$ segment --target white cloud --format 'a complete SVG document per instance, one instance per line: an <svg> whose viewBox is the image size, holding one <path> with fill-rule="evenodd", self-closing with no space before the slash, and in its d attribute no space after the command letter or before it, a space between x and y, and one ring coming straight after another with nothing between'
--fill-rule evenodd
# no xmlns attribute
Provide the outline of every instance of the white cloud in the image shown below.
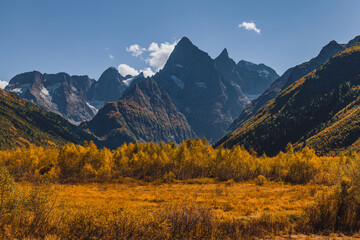
<svg viewBox="0 0 360 240"><path fill-rule="evenodd" d="M154 75L155 75L155 71L154 73L150 67L146 68L140 71L143 72L144 76L146 77L150 77Z"/></svg>
<svg viewBox="0 0 360 240"><path fill-rule="evenodd" d="M252 30L259 34L260 34L261 30L257 28L255 23L253 22L243 22L243 23L238 25L239 28L245 28L247 30Z"/></svg>
<svg viewBox="0 0 360 240"><path fill-rule="evenodd" d="M111 54L109 54L109 58L112 59L114 59L114 56Z"/></svg>
<svg viewBox="0 0 360 240"><path fill-rule="evenodd" d="M139 74L139 72L135 69L126 64L121 64L118 66L118 70L121 75L124 76L128 75L135 76Z"/></svg>
<svg viewBox="0 0 360 240"><path fill-rule="evenodd" d="M3 89L9 84L7 83L9 82L5 81L0 80L0 88Z"/></svg>
<svg viewBox="0 0 360 240"><path fill-rule="evenodd" d="M147 62L150 66L158 71L163 68L170 55L174 49L177 43L177 41L173 43L172 44L167 42L159 44L154 42L150 44L149 48L146 50L152 53L149 54L149 58L146 59L146 64Z"/></svg>
<svg viewBox="0 0 360 240"><path fill-rule="evenodd" d="M131 46L126 48L127 53L128 52L131 52L133 56L139 57L138 56L140 55L145 51L147 50L144 48L143 48L137 44L134 44L132 45Z"/></svg>
<svg viewBox="0 0 360 240"><path fill-rule="evenodd" d="M118 68L120 73L123 75L129 74L133 76L137 75L139 72L143 72L145 77L149 77L155 75L156 72L163 68L167 61L170 55L174 49L178 41L171 43L167 42L159 44L155 42L152 42L147 49L142 47L138 44L134 44L127 48L126 49L127 52L131 52L133 56L138 57L145 53L149 56L145 57L141 56L141 60L145 61L148 66L141 70L137 70L125 64L121 64Z"/></svg>

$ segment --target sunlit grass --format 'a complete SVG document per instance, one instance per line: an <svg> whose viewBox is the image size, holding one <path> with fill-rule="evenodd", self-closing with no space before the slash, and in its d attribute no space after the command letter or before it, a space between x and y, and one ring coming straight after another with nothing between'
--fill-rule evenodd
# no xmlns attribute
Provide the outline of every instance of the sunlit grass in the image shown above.
<svg viewBox="0 0 360 240"><path fill-rule="evenodd" d="M265 212L287 215L295 215L300 214L306 204L312 201L316 193L326 187L318 185L289 185L278 183L267 183L261 186L249 182L247 183L227 183L193 184L180 183L156 185L154 184L98 184L60 185L55 185L56 192L58 193L60 199L70 207L76 209L90 205L99 207L141 209L148 211L154 211L177 205L191 205L213 209L220 216L229 216L233 217L254 216L261 214Z"/></svg>

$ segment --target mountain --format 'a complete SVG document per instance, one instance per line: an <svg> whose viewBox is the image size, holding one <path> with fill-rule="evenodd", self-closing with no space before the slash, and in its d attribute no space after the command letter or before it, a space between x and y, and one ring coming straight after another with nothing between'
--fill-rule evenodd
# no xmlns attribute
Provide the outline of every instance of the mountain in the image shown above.
<svg viewBox="0 0 360 240"><path fill-rule="evenodd" d="M127 87L124 81L132 77L130 75L127 79L121 75L116 68L110 67L100 76L99 80L92 85L87 94L87 98L90 104L96 108L96 109L100 109L106 102L116 101L120 98Z"/></svg>
<svg viewBox="0 0 360 240"><path fill-rule="evenodd" d="M215 58L214 61L223 76L225 81L228 82L235 84L240 87L243 88L246 84L246 80L242 77L238 71L237 66L233 59L230 58L227 49L225 48L218 57Z"/></svg>
<svg viewBox="0 0 360 240"><path fill-rule="evenodd" d="M88 132L92 134L102 141L102 145L109 147L113 149L126 142L133 142L138 141L145 142L152 141L156 142L165 141L163 142L171 141L179 143L183 140L196 136L192 131L183 114L180 113L165 90L152 79L148 78L147 79L138 77L124 93L122 97L117 102L109 102L103 106L92 120L87 122L82 123L81 127Z"/></svg>
<svg viewBox="0 0 360 240"><path fill-rule="evenodd" d="M215 141L223 135L233 120L248 102L247 97L241 92L241 88L237 83L226 80L213 59L206 53L197 48L188 38L184 37L179 41L164 67L161 71L154 76L154 79L165 89L180 112L184 114L192 129L198 137L205 137L210 141Z"/></svg>
<svg viewBox="0 0 360 240"><path fill-rule="evenodd" d="M19 98L15 93L0 89L0 123L1 127L0 132L0 150L15 148L16 147L28 146L30 144L34 144L40 146L61 146L68 142L71 142L79 144L84 140L89 140L87 135L76 127L58 115L44 110L32 103Z"/></svg>
<svg viewBox="0 0 360 240"><path fill-rule="evenodd" d="M352 40L347 44L339 44L335 41L331 41L330 43L323 47L319 54L314 58L309 61L296 66L289 69L279 78L273 82L269 88L260 96L249 104L245 108L240 115L229 128L229 133L230 133L240 126L248 119L255 115L257 111L272 99L273 99L284 89L302 77L319 67L327 61L333 56L346 48L357 44L360 40L360 35Z"/></svg>
<svg viewBox="0 0 360 240"><path fill-rule="evenodd" d="M283 150L290 141L297 149L306 145L314 149L319 153L323 153L353 150L359 150L360 144L360 63L360 46L355 46L336 55L323 65L286 88L273 100L269 102L239 128L236 129L216 144L226 147L231 147L235 145L242 145L246 148L252 148L256 151L270 155L274 155Z"/></svg>
<svg viewBox="0 0 360 240"><path fill-rule="evenodd" d="M243 86L241 86L244 93L249 96L252 96L251 100L264 92L279 76L276 71L269 67L263 64L256 64L242 60L238 62L236 68L241 78L245 80Z"/></svg>
<svg viewBox="0 0 360 240"><path fill-rule="evenodd" d="M248 99L252 100L261 94L269 87L271 83L279 77L277 73L271 68L263 64L256 64L242 60L237 65L229 56L226 47L217 58L213 59L221 72L226 82L230 83L234 86L239 86L241 89L241 94L245 94L248 98Z"/></svg>
<svg viewBox="0 0 360 240"><path fill-rule="evenodd" d="M30 101L46 110L54 112L61 115L66 119L75 124L87 119L91 119L95 114L96 111L87 104L86 97L87 92L95 81L86 76L71 76L65 73L51 74L43 74L34 70L33 72L29 72L20 74L11 79L8 85L5 89L13 92L19 95L19 97Z"/></svg>
<svg viewBox="0 0 360 240"><path fill-rule="evenodd" d="M115 101L120 98L123 92L127 87L126 83L134 77L129 76L125 79L115 68L111 67L106 70L101 76L98 81L91 79L87 76L71 76L66 73L50 74L43 74L37 71L23 73L18 75L11 79L5 89L13 92L17 94L22 98L30 101L36 104L46 110L51 111L60 115L72 123L78 125L83 121L92 119L98 110L108 101Z"/></svg>

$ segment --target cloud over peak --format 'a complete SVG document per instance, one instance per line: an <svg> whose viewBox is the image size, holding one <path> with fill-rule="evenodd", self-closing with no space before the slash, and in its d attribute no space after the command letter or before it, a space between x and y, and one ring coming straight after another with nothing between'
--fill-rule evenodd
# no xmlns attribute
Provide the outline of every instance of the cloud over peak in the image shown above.
<svg viewBox="0 0 360 240"><path fill-rule="evenodd" d="M121 75L124 76L128 75L135 76L139 74L139 72L135 69L126 64L121 64L118 66L118 70Z"/></svg>
<svg viewBox="0 0 360 240"><path fill-rule="evenodd" d="M139 75L140 72L143 72L145 78L146 77L150 77L154 75L156 73L154 72L153 72L151 68L145 68L139 71L132 67L126 64L121 64L118 66L118 70L121 75L125 77L127 75L135 76Z"/></svg>
<svg viewBox="0 0 360 240"><path fill-rule="evenodd" d="M131 52L133 56L137 57L141 55L145 50L146 52L146 48L143 48L138 45L138 44L135 44L131 45L132 46L126 48L127 53L128 52Z"/></svg>
<svg viewBox="0 0 360 240"><path fill-rule="evenodd" d="M158 71L163 68L170 55L174 49L177 43L177 41L173 43L172 44L167 42L159 44L154 42L151 43L148 49L149 53L150 51L149 58L145 60L150 66L154 68Z"/></svg>
<svg viewBox="0 0 360 240"><path fill-rule="evenodd" d="M245 28L247 30L252 30L259 34L260 34L261 30L257 28L255 23L253 22L244 22L238 25L239 28Z"/></svg>
<svg viewBox="0 0 360 240"><path fill-rule="evenodd" d="M132 56L139 57L141 54L141 60L145 61L148 66L141 70L137 70L125 64L120 64L118 68L120 74L125 75L129 74L133 76L137 75L141 72L143 72L145 77L152 76L158 71L162 69L166 63L170 55L174 49L178 41L171 43L167 42L161 43L152 42L148 48L144 48L137 44L134 44L126 48L126 51L131 53ZM148 56L143 56L146 54Z"/></svg>

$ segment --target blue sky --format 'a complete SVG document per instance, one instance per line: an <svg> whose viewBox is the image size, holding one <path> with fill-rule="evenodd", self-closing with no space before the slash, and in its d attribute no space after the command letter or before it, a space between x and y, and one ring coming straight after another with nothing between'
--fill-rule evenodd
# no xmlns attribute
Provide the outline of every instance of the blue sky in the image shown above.
<svg viewBox="0 0 360 240"><path fill-rule="evenodd" d="M183 36L187 36L196 45L214 58L226 47L230 55L236 62L242 59L256 63L264 63L272 67L280 74L290 67L308 60L316 55L325 44L333 39L342 44L360 34L360 1L354 0L273 0L253 0L249 1L233 0L222 1L218 0L189 0L175 1L145 0L119 1L63 0L59 1L51 0L0 0L0 80L8 81L18 73L35 70L49 73L66 72L72 75L88 75L96 80L105 69L111 66L117 67L121 64L126 64L138 70L150 68L154 71L158 69L156 54L167 53L160 45L168 41L164 48L169 47ZM253 22L261 33L238 27L243 22ZM125 49L137 43L144 52L136 57L134 53ZM148 52L149 46L153 42L158 44L159 48ZM156 62L151 65L152 59Z"/></svg>

